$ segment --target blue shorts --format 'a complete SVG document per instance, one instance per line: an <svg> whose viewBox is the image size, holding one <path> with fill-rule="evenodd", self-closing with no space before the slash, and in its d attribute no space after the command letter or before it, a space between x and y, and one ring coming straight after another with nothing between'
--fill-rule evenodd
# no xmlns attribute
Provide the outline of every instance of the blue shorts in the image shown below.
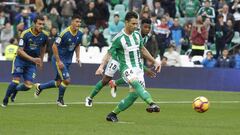
<svg viewBox="0 0 240 135"><path fill-rule="evenodd" d="M57 64L56 65L56 61L55 57L52 57L52 64L56 75L55 79L56 81L59 80L65 80L70 79L69 68L71 64L72 63L65 63L62 61L64 65L63 69L60 70Z"/></svg>
<svg viewBox="0 0 240 135"><path fill-rule="evenodd" d="M24 81L29 81L33 82L36 77L36 65L33 63L29 61L24 60L21 58L17 56L13 61L12 66L12 73L13 77L19 77L23 76Z"/></svg>

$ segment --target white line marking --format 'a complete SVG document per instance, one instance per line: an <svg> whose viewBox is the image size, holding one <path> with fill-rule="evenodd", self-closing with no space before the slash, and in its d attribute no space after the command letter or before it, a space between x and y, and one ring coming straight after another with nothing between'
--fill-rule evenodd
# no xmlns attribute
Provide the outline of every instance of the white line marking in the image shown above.
<svg viewBox="0 0 240 135"><path fill-rule="evenodd" d="M21 102L23 103L11 103L8 105L49 105L56 104L56 102L38 102L34 103L28 102L30 103ZM156 102L154 103L161 104L189 104L193 102L191 101L158 101L160 102ZM236 104L240 103L240 101L210 101L210 103L223 104ZM94 104L117 104L120 102L94 102ZM66 102L66 104L73 105L81 104L85 104L85 102ZM134 102L137 104L145 104L145 102Z"/></svg>
<svg viewBox="0 0 240 135"><path fill-rule="evenodd" d="M129 122L123 121L119 121L115 123L120 124L136 124L133 122Z"/></svg>

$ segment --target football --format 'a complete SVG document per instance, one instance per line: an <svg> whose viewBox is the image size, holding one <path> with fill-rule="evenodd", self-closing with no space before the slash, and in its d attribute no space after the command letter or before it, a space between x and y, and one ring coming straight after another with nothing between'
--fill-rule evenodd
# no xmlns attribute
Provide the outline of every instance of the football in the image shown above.
<svg viewBox="0 0 240 135"><path fill-rule="evenodd" d="M209 109L210 103L207 98L203 96L198 96L200 97L195 98L192 104L193 109L198 112L201 113L205 112Z"/></svg>

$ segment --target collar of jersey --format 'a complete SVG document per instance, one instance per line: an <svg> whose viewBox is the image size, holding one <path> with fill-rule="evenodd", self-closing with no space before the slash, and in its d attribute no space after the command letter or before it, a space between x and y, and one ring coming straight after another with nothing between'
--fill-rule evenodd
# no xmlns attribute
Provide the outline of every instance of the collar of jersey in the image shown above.
<svg viewBox="0 0 240 135"><path fill-rule="evenodd" d="M38 36L40 33L38 35L34 34L32 30L34 28L30 28L30 32L35 36Z"/></svg>
<svg viewBox="0 0 240 135"><path fill-rule="evenodd" d="M74 36L78 35L77 34L77 31L75 35L71 30L69 25L68 29L70 33Z"/></svg>

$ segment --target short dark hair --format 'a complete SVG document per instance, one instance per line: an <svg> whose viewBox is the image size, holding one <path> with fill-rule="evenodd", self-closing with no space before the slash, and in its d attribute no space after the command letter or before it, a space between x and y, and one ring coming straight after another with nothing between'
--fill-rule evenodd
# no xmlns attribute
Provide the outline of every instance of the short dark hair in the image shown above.
<svg viewBox="0 0 240 135"><path fill-rule="evenodd" d="M208 52L205 54L211 53L209 54L213 55L212 51L206 51Z"/></svg>
<svg viewBox="0 0 240 135"><path fill-rule="evenodd" d="M117 16L119 17L119 14L114 14L114 17Z"/></svg>
<svg viewBox="0 0 240 135"><path fill-rule="evenodd" d="M217 17L217 19L225 17L221 14L220 13Z"/></svg>
<svg viewBox="0 0 240 135"><path fill-rule="evenodd" d="M82 17L79 15L75 14L73 15L71 20L77 19L81 19Z"/></svg>
<svg viewBox="0 0 240 135"><path fill-rule="evenodd" d="M44 19L43 15L39 14L34 18L33 22L36 23L38 21L36 20L40 20L44 21Z"/></svg>
<svg viewBox="0 0 240 135"><path fill-rule="evenodd" d="M152 23L150 19L146 18L144 19L142 19L141 24L146 24L144 23L149 24L151 25L151 23Z"/></svg>
<svg viewBox="0 0 240 135"><path fill-rule="evenodd" d="M138 19L138 16L136 12L132 11L129 12L128 11L125 17L125 21L129 21L133 18Z"/></svg>
<svg viewBox="0 0 240 135"><path fill-rule="evenodd" d="M157 14L154 12L152 12L151 15L151 17L157 17Z"/></svg>

